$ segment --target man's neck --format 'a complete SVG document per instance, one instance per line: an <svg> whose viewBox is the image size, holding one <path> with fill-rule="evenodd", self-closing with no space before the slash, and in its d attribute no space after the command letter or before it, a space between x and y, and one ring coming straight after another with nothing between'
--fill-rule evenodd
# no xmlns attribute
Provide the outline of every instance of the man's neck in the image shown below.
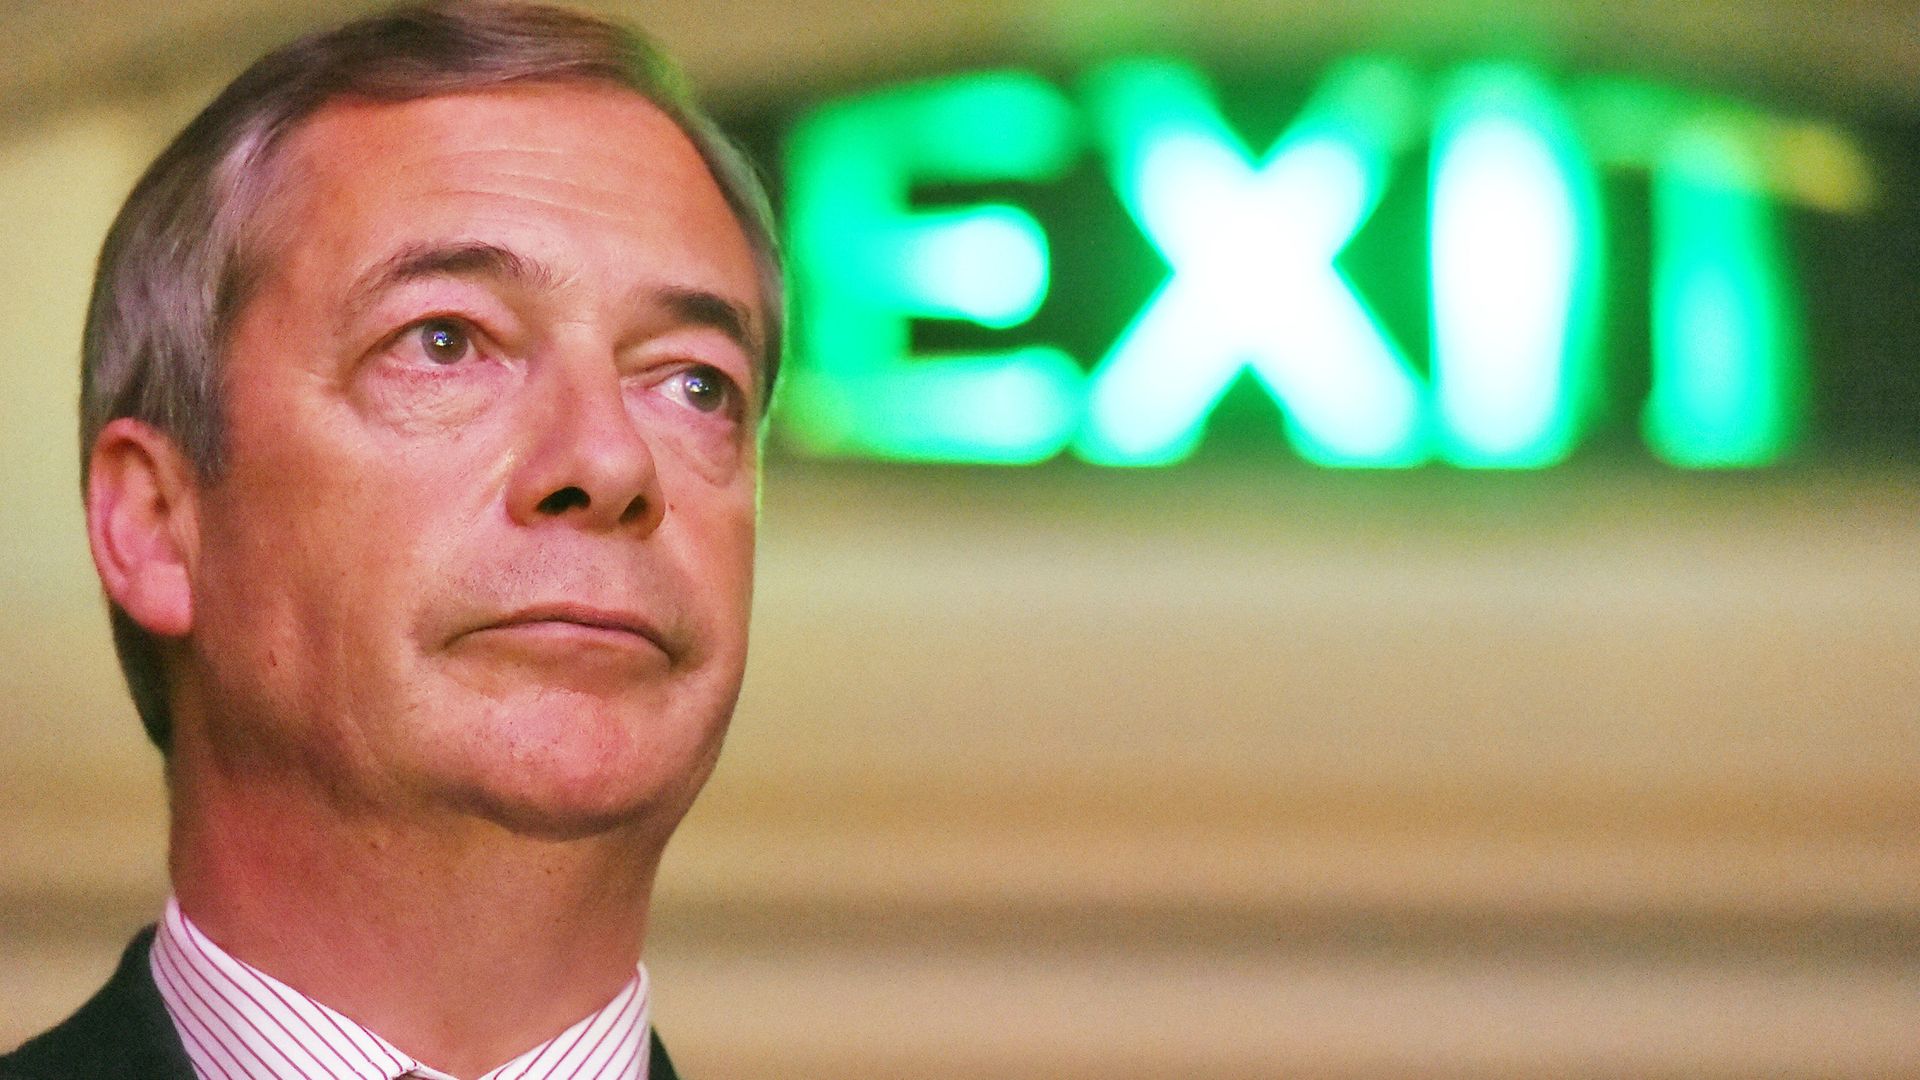
<svg viewBox="0 0 1920 1080"><path fill-rule="evenodd" d="M662 844L637 827L562 840L522 836L483 820L446 815L396 822L391 815L352 820L320 812L297 793L258 785L188 806L176 798L170 860L176 895L184 913L227 952L364 1024L416 1058L457 1076L478 1075L555 1035L607 1002L632 978L641 948L649 890Z"/></svg>

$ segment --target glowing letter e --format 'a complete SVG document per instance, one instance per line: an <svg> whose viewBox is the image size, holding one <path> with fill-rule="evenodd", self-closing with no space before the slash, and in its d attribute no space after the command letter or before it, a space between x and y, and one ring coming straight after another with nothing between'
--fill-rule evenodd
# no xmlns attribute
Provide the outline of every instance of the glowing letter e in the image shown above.
<svg viewBox="0 0 1920 1080"><path fill-rule="evenodd" d="M1046 295L1050 267L1045 235L1030 215L1012 206L985 204L933 211L911 211L909 197L914 184L1053 179L1071 162L1075 147L1072 109L1059 92L1032 76L983 74L887 90L836 104L811 115L793 134L787 156L791 261L802 317L795 328L796 354L779 402L783 430L809 453L1010 464L1043 460L1060 451L1079 424L1083 376L1072 359L1056 349L1035 346L981 355L911 356L909 319L953 319L1001 329L1027 321Z"/></svg>

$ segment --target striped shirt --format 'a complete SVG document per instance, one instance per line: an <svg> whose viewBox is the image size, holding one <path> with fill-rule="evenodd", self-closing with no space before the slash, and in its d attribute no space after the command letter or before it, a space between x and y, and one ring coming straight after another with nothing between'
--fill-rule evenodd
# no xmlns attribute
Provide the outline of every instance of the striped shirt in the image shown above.
<svg viewBox="0 0 1920 1080"><path fill-rule="evenodd" d="M358 1023L227 954L195 927L170 897L150 953L150 970L199 1080L283 1080L287 1078L360 1078L364 1080L456 1080L410 1057ZM647 1080L649 985L644 966L612 1001L547 1042L486 1073L480 1080Z"/></svg>

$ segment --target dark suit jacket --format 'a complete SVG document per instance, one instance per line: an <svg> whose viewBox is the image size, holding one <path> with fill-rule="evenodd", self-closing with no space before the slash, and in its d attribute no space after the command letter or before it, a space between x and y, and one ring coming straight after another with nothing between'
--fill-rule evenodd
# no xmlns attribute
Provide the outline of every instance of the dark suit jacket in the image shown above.
<svg viewBox="0 0 1920 1080"><path fill-rule="evenodd" d="M134 937L110 981L69 1019L0 1058L0 1080L196 1080L192 1067L153 980L147 958L155 929L149 926ZM673 1067L657 1037L651 1035L649 1080L676 1080Z"/></svg>

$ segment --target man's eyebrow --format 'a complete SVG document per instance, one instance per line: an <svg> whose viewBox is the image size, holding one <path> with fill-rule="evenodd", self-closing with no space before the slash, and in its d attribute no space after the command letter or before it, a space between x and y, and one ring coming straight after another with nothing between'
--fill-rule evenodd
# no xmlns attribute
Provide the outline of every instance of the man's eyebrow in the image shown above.
<svg viewBox="0 0 1920 1080"><path fill-rule="evenodd" d="M658 290L655 300L678 322L718 330L756 360L763 359L763 348L750 311L741 305L719 294L699 289L669 287Z"/></svg>
<svg viewBox="0 0 1920 1080"><path fill-rule="evenodd" d="M358 278L348 289L344 309L350 320L358 316L383 293L400 284L428 277L456 277L491 279L538 287L550 287L558 277L545 265L500 246L482 241L413 244L383 261Z"/></svg>
<svg viewBox="0 0 1920 1080"><path fill-rule="evenodd" d="M430 277L450 277L492 279L540 289L552 289L560 276L546 265L501 246L483 241L414 244L377 264L348 287L344 310L350 322L364 312L382 293L407 282ZM664 287L652 292L650 299L678 323L717 329L755 359L764 359L764 348L750 309L719 294L698 288Z"/></svg>

